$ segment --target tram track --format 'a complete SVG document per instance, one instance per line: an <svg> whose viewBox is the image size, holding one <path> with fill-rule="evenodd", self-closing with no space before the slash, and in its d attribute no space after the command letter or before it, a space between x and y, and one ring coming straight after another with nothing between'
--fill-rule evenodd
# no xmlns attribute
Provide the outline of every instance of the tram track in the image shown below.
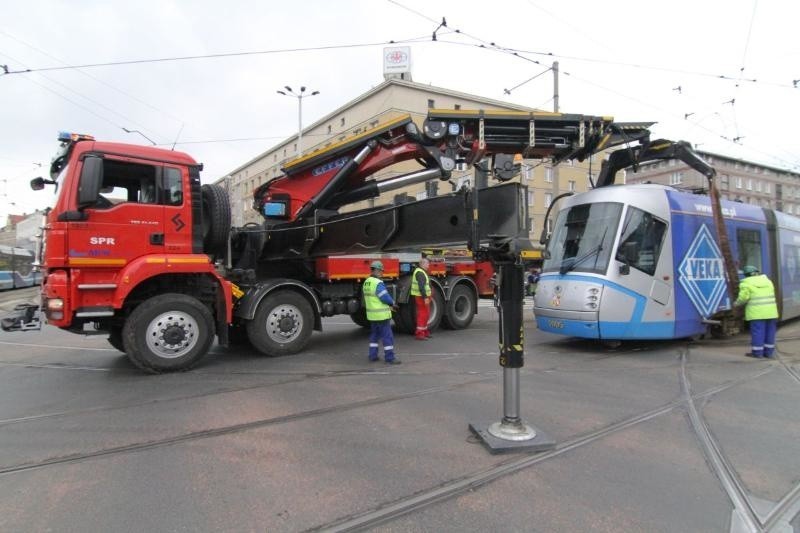
<svg viewBox="0 0 800 533"><path fill-rule="evenodd" d="M364 531L473 490L501 478L514 474L532 466L555 458L564 454L658 417L687 406L686 396L678 395L675 400L644 412L636 414L593 431L575 436L557 444L553 450L533 455L528 455L504 461L486 469L457 478L378 507L343 517L307 530L307 532L323 531L328 532L341 532ZM692 395L692 401L705 399L752 380L754 380L774 371L774 367L768 367L750 375L727 382Z"/></svg>
<svg viewBox="0 0 800 533"><path fill-rule="evenodd" d="M731 388L778 370L779 365L769 365L754 373L699 392L693 392L687 369L689 348L685 347L681 351L677 362L680 366L681 393L672 401L650 410L636 414L588 433L577 435L560 443L551 451L535 455L527 455L498 463L485 469L458 477L392 502L315 527L308 531L359 531L385 523L437 503L444 501L563 454L679 409L687 409L692 429L702 443L703 450L714 473L721 481L737 513L745 518L749 531L771 531L797 511L800 500L800 485L796 486L778 502L768 514L760 517L733 469L714 440L695 403L702 401ZM0 477L65 464L69 464L216 437L395 401L453 390L496 378L496 371L483 377L455 384L391 395L201 431L191 432L161 439L101 449L89 452L49 458L29 463L0 467ZM293 378L274 383L225 388L203 393L116 406L107 406L24 417L17 419L0 420L0 426L16 423L136 407L155 403L178 401L276 386L317 379L325 379L342 376L373 374L377 372L355 369L345 369L322 372L263 372L262 375L285 375ZM557 371L579 371L585 361L532 370L538 373ZM780 356L777 361L799 382L798 374ZM195 371L200 375L233 375L253 372L205 372L201 370ZM610 359L618 354L602 354L591 361ZM475 376L474 372L459 372L454 374Z"/></svg>
<svg viewBox="0 0 800 533"><path fill-rule="evenodd" d="M248 422L180 434L169 437L86 452L48 458L28 463L0 467L0 476L35 470L55 465L70 464L103 457L127 453L132 453L165 446L222 436L289 422L307 419L335 413L340 413L406 399L446 392L496 378L491 376L454 384L377 397L274 417L259 419Z"/></svg>

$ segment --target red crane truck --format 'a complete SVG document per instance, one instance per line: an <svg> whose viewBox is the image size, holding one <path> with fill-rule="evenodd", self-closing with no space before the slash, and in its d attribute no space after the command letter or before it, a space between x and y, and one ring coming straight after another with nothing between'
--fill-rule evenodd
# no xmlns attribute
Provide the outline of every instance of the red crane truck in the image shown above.
<svg viewBox="0 0 800 533"><path fill-rule="evenodd" d="M394 320L400 329L414 330L412 305L407 305L409 277L403 275L405 253L428 247L468 246L478 260L490 260L522 297L522 269L518 252L530 248L526 186L509 181L519 169L513 162L515 153L527 158L578 159L622 143L649 142L649 123L614 123L612 118L541 112L503 112L432 109L421 128L405 115L338 143L295 159L283 166L284 173L255 190L253 205L264 222L232 228L228 194L218 185L200 185L201 165L187 154L158 148L97 141L88 135L62 134L60 148L53 159L49 179L35 178L30 185L35 189L56 185L56 201L45 215L40 260L44 274L40 306L48 324L77 333L108 333L109 342L143 370L152 373L189 369L204 357L215 337L224 346L237 337L246 337L257 350L269 355L293 354L303 349L313 330L321 330L323 316L348 313L356 323L365 324L360 286L376 253L387 263L388 285L402 305ZM468 326L474 315L478 296L485 293L492 270L479 261L445 262L443 272L434 277L434 320L454 329ZM346 212L339 208L407 185L435 179L448 180L454 169L480 163L491 157L491 175L503 184L482 188L468 188L422 200ZM30 305L1 321L6 331L36 328L40 307ZM381 181L371 178L380 170L408 159L417 161L422 169ZM516 323L505 332L521 336L521 302L508 291ZM521 347L518 358L505 358L508 364L521 366ZM521 346L521 340L510 340L508 346Z"/></svg>

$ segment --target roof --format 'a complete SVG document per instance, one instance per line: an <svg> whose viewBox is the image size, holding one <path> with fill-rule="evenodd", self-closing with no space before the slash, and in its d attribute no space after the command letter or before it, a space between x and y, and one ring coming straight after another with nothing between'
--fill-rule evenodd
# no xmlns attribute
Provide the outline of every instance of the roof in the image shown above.
<svg viewBox="0 0 800 533"><path fill-rule="evenodd" d="M324 116L315 122L303 128L304 133L313 129L329 121L360 102L393 86L397 86L420 90L429 94L437 94L467 99L483 103L490 106L525 112L536 111L538 109L471 94L440 87L400 79L390 78ZM226 176L231 176L241 171L260 160L280 146L297 136L292 135L227 173ZM225 175L216 180L224 179Z"/></svg>

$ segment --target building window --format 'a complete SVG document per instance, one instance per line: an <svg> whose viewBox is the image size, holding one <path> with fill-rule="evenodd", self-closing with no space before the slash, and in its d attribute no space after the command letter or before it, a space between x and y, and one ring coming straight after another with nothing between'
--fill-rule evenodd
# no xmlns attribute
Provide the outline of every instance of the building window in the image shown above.
<svg viewBox="0 0 800 533"><path fill-rule="evenodd" d="M332 132L332 125L329 124L327 127L327 134L331 134Z"/></svg>
<svg viewBox="0 0 800 533"><path fill-rule="evenodd" d="M544 202L544 207L546 208L550 207L550 206L552 202L552 193L545 193Z"/></svg>
<svg viewBox="0 0 800 533"><path fill-rule="evenodd" d="M682 183L683 172L674 172L670 174L670 185L677 185Z"/></svg>
<svg viewBox="0 0 800 533"><path fill-rule="evenodd" d="M521 167L521 175L524 181L530 180L531 176L531 167L528 165L523 164Z"/></svg>
<svg viewBox="0 0 800 533"><path fill-rule="evenodd" d="M553 168L551 167L545 167L545 181L549 183L552 183L553 179Z"/></svg>
<svg viewBox="0 0 800 533"><path fill-rule="evenodd" d="M753 180L750 178L747 179L746 189L752 191L753 189Z"/></svg>
<svg viewBox="0 0 800 533"><path fill-rule="evenodd" d="M345 125L345 117L341 117L340 122L340 126L344 127Z"/></svg>
<svg viewBox="0 0 800 533"><path fill-rule="evenodd" d="M427 102L427 106L429 109L435 107L435 103L434 99L428 99Z"/></svg>
<svg viewBox="0 0 800 533"><path fill-rule="evenodd" d="M769 182L765 182L764 185L764 192L767 193L771 193L771 183Z"/></svg>
<svg viewBox="0 0 800 533"><path fill-rule="evenodd" d="M576 183L574 180L570 180L568 183L568 190L571 192L575 192L576 190Z"/></svg>
<svg viewBox="0 0 800 533"><path fill-rule="evenodd" d="M737 189L741 189L742 187L742 179L739 175L734 178L735 182L735 186Z"/></svg>
<svg viewBox="0 0 800 533"><path fill-rule="evenodd" d="M459 104L455 104L454 107L455 110L459 110L461 109L461 105Z"/></svg>
<svg viewBox="0 0 800 533"><path fill-rule="evenodd" d="M293 146L293 151L296 152L297 152L297 143L294 143Z"/></svg>
<svg viewBox="0 0 800 533"><path fill-rule="evenodd" d="M529 189L528 194L528 205L530 206L534 206L535 202L535 191Z"/></svg>
<svg viewBox="0 0 800 533"><path fill-rule="evenodd" d="M729 177L726 173L721 176L721 189L724 190L729 190Z"/></svg>
<svg viewBox="0 0 800 533"><path fill-rule="evenodd" d="M756 180L755 183L755 189L757 192L761 192L762 190L762 182L758 180Z"/></svg>

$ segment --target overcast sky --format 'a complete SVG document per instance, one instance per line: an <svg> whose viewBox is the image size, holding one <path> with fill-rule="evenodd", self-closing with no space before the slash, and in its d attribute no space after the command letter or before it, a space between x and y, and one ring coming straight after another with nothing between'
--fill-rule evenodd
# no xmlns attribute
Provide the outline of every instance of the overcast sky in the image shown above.
<svg viewBox="0 0 800 533"><path fill-rule="evenodd" d="M560 107L563 112L613 116L620 121L656 121L654 136L688 140L706 150L800 172L800 40L796 37L800 3L795 0L676 0L666 3L620 0L604 3L586 0L498 0L494 2L410 0L305 0L296 2L163 0L113 1L108 0L4 2L0 25L0 62L11 73L0 75L0 217L51 205L52 189L33 193L28 186L29 179L46 173L59 130L89 133L99 139L148 144L146 137L122 129L137 130L157 144L185 151L206 165L202 181L210 183L297 131L297 101L275 93L285 85L321 93L303 100L303 121L306 126L382 82L382 50L391 41L411 45L413 81L543 109L552 110L553 74L546 71L556 59L560 65ZM167 60L212 55L225 57Z"/></svg>

